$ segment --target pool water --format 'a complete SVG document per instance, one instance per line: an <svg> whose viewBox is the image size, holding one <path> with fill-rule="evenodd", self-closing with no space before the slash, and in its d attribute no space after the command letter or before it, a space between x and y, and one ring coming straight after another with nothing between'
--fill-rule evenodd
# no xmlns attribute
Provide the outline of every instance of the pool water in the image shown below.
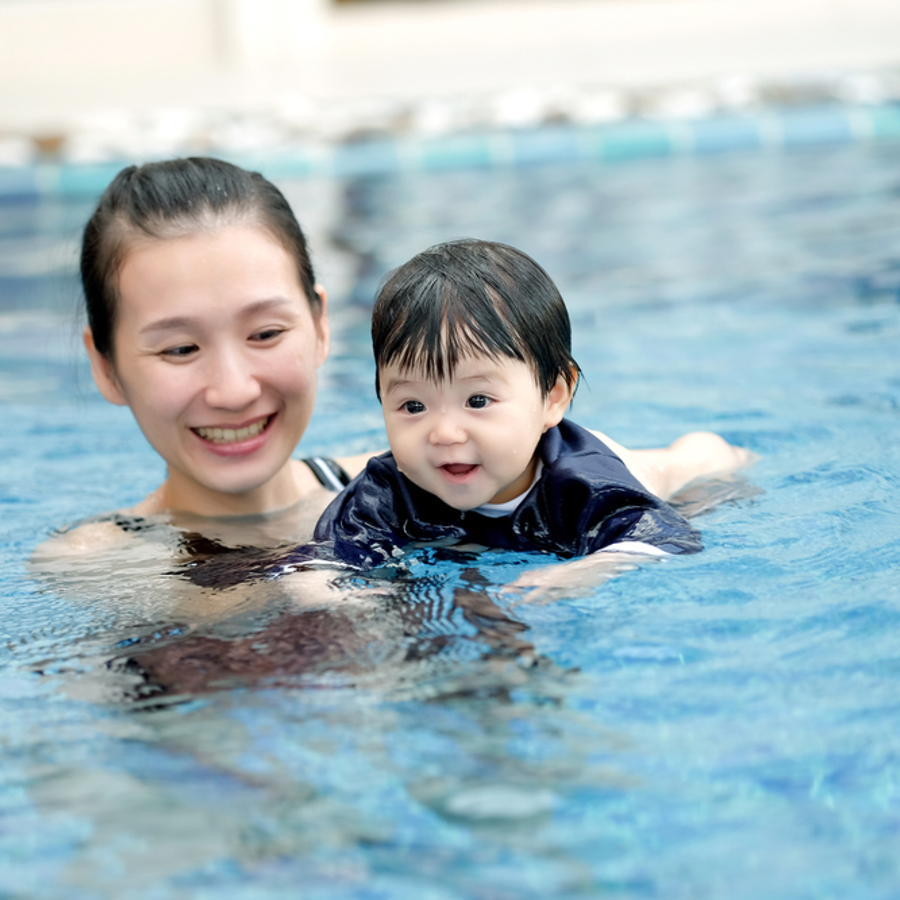
<svg viewBox="0 0 900 900"><path fill-rule="evenodd" d="M5 404L0 491L4 586L0 672L0 894L18 897L436 898L892 898L900 894L900 340L900 144L857 144L834 148L523 168L400 173L345 181L296 181L282 184L311 233L334 312L335 345L304 450L334 454L384 446L368 348L367 315L375 284L386 271L434 241L469 235L509 241L535 256L557 281L570 308L583 380L571 416L631 446L662 445L688 430L713 430L761 455L741 480L707 486L686 499L707 546L703 554L641 565L605 582L576 579L554 562L511 554L419 555L389 578L307 582L306 605L293 603L277 580L215 591L159 565L153 536L106 562L72 563L38 579L26 565L31 550L61 523L135 502L159 482L163 470L126 413L102 403L78 354L73 269L77 233L91 198L6 202L0 222L0 396ZM523 587L524 576L537 568L544 587Z"/></svg>

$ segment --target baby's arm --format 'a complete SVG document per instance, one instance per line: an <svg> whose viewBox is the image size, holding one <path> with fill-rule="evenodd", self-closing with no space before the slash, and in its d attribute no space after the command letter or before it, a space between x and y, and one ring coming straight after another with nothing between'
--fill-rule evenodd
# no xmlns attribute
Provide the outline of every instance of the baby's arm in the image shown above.
<svg viewBox="0 0 900 900"><path fill-rule="evenodd" d="M716 434L705 432L695 432L684 435L665 448L630 450L600 432L593 431L619 457L646 489L663 499L667 500L693 482L729 474L753 463L758 457L748 450L731 445ZM585 592L591 592L604 582L630 569L658 561L659 556L602 549L588 555L561 563L527 570L506 587L508 594L521 596L521 602L542 603L571 598Z"/></svg>
<svg viewBox="0 0 900 900"><path fill-rule="evenodd" d="M650 491L665 501L693 482L732 473L753 463L757 457L751 451L731 445L718 435L708 432L694 432L683 435L666 448L629 450L599 431L592 432L618 455L636 478Z"/></svg>

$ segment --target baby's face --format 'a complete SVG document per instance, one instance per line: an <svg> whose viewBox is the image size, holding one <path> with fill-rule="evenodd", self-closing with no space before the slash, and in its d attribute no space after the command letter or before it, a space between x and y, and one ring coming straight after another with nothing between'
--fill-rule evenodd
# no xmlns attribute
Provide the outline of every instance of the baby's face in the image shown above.
<svg viewBox="0 0 900 900"><path fill-rule="evenodd" d="M546 398L542 396L531 367L514 359L478 356L461 360L452 378L437 383L420 372L387 365L380 371L380 386L388 440L399 468L412 482L459 510L470 510L488 502L499 503L512 499L530 487L537 466L536 449L542 434L561 420L571 393L561 380Z"/></svg>

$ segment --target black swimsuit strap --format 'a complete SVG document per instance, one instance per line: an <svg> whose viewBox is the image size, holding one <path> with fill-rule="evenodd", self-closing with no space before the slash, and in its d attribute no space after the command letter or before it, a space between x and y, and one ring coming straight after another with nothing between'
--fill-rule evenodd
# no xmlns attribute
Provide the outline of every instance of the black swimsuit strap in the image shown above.
<svg viewBox="0 0 900 900"><path fill-rule="evenodd" d="M123 531L133 533L145 531L158 528L159 523L153 522L148 522L145 517L127 515L116 512L93 517L78 523L79 524L98 522L111 522L117 526Z"/></svg>
<svg viewBox="0 0 900 900"><path fill-rule="evenodd" d="M325 487L335 492L339 492L350 482L351 478L345 470L333 459L320 457L311 457L300 460L307 465L320 483Z"/></svg>

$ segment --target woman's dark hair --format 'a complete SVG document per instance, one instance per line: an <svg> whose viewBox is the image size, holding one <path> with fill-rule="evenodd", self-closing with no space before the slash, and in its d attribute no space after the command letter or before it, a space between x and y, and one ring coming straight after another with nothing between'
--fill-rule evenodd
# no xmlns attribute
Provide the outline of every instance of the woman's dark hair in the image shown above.
<svg viewBox="0 0 900 900"><path fill-rule="evenodd" d="M501 243L469 239L439 244L421 253L389 274L376 297L372 322L372 337L377 371L392 361L405 370L420 371L437 382L451 377L461 359L475 355L512 358L531 365L543 396L547 396L561 376L571 388L581 371L571 354L571 325L564 301L547 272L525 253ZM375 392L380 396L377 372Z"/></svg>
<svg viewBox="0 0 900 900"><path fill-rule="evenodd" d="M304 235L284 195L261 175L213 158L187 158L127 167L118 173L105 191L84 230L81 255L81 274L88 320L97 352L111 360L118 302L118 275L134 242L144 239L168 239L232 224L254 224L260 226L289 253L296 263L300 284L315 314L321 310L321 301L314 289L315 279Z"/></svg>

